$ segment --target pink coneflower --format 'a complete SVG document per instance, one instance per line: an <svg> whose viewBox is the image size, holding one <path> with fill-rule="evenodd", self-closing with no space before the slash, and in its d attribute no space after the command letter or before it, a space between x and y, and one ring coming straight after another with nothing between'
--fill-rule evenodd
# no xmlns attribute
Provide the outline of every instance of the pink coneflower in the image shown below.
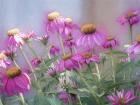
<svg viewBox="0 0 140 105"><path fill-rule="evenodd" d="M93 24L86 24L82 26L81 29L81 33L82 33L80 37L77 41L77 45L86 47L91 48L95 47L96 46L101 46L104 40L104 35L100 34L97 30L95 25Z"/></svg>
<svg viewBox="0 0 140 105"><path fill-rule="evenodd" d="M22 33L20 33L20 37L26 42L27 42L33 38L34 36L35 38L35 33L36 32L32 31L31 32L26 34Z"/></svg>
<svg viewBox="0 0 140 105"><path fill-rule="evenodd" d="M68 47L71 51L73 47L77 45L76 44L72 36L73 35L68 35L67 39L64 41L65 48L66 47Z"/></svg>
<svg viewBox="0 0 140 105"><path fill-rule="evenodd" d="M125 93L123 89L122 91L114 93L111 95L107 96L108 100L113 104L111 105L131 105L137 98L134 94L133 92L129 91Z"/></svg>
<svg viewBox="0 0 140 105"><path fill-rule="evenodd" d="M51 51L49 51L52 56L57 56L55 55L59 54L60 50L57 46L51 45L50 50Z"/></svg>
<svg viewBox="0 0 140 105"><path fill-rule="evenodd" d="M118 44L118 42L114 37L110 36L108 36L103 44L103 47L106 49L111 49L115 48Z"/></svg>
<svg viewBox="0 0 140 105"><path fill-rule="evenodd" d="M128 11L124 14L124 15L119 18L119 21L121 24L122 25L128 24L132 26L133 25L138 23L140 19L139 14L140 13L136 10L130 10Z"/></svg>
<svg viewBox="0 0 140 105"><path fill-rule="evenodd" d="M40 37L37 37L37 41L38 39L43 45L47 45L49 37L47 34Z"/></svg>
<svg viewBox="0 0 140 105"><path fill-rule="evenodd" d="M84 51L86 52L79 53L77 54L72 58L81 64L88 64L92 62L97 62L97 64L100 60L100 57L97 55L95 55L90 52Z"/></svg>
<svg viewBox="0 0 140 105"><path fill-rule="evenodd" d="M18 34L20 33L19 29L15 28L10 30L9 30L7 34L8 34L8 38L6 43L9 49L14 50L18 49L16 48L21 46L25 43L24 42L20 35Z"/></svg>
<svg viewBox="0 0 140 105"><path fill-rule="evenodd" d="M140 35L138 35L137 39L136 37L136 42L127 49L127 52L130 54L140 54Z"/></svg>
<svg viewBox="0 0 140 105"><path fill-rule="evenodd" d="M24 92L28 91L30 88L30 80L29 76L25 73L24 73L17 67L12 67L8 69L6 69L8 70L2 73L1 74L1 81L3 85L1 89L3 93L5 93L10 96L15 95L21 92L23 93Z"/></svg>
<svg viewBox="0 0 140 105"><path fill-rule="evenodd" d="M15 52L13 51L11 51L8 49L4 50L3 52L6 56L12 60L13 60L15 56Z"/></svg>
<svg viewBox="0 0 140 105"><path fill-rule="evenodd" d="M55 68L50 68L51 69L48 69L47 73L49 76L53 76L52 77L56 75L56 71Z"/></svg>
<svg viewBox="0 0 140 105"><path fill-rule="evenodd" d="M51 32L52 33L56 32L56 29L58 32L58 28L57 25L59 22L60 20L61 22L60 18L61 20L60 15L60 13L55 11L50 13L47 15L47 21L46 19L44 23L46 32L49 33Z"/></svg>
<svg viewBox="0 0 140 105"><path fill-rule="evenodd" d="M79 29L77 25L73 23L72 19L70 18L61 18L61 24L58 24L59 29L58 33L59 31L59 34L64 35L62 36L66 37L74 32L74 30L75 30Z"/></svg>
<svg viewBox="0 0 140 105"><path fill-rule="evenodd" d="M10 61L7 60L7 56L3 53L5 52L1 52L0 55L0 67L5 68L9 65L10 65Z"/></svg>
<svg viewBox="0 0 140 105"><path fill-rule="evenodd" d="M69 70L69 71L77 69L79 66L78 67L78 63L74 58L73 60L73 56L71 54L67 54L63 56L62 60L58 61L60 62L56 65L56 71L59 73L66 71L64 70Z"/></svg>
<svg viewBox="0 0 140 105"><path fill-rule="evenodd" d="M38 67L41 63L42 61L43 60L37 57L35 58L33 58L31 62L34 67Z"/></svg>
<svg viewBox="0 0 140 105"><path fill-rule="evenodd" d="M59 91L58 98L64 102L64 104L67 104L70 100L72 103L76 103L77 101L77 96L75 94L69 93L65 91L61 91L60 93Z"/></svg>

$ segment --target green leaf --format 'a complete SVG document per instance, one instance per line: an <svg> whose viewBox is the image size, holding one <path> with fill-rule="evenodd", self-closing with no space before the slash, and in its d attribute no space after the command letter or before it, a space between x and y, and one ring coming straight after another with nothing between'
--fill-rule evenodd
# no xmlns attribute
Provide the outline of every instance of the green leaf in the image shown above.
<svg viewBox="0 0 140 105"><path fill-rule="evenodd" d="M111 55L115 55L120 58L127 58L128 56L128 54L122 51L116 50L111 50L111 51L106 53L106 54Z"/></svg>
<svg viewBox="0 0 140 105"><path fill-rule="evenodd" d="M51 59L47 59L45 62L45 66L49 66L58 59L58 56L56 56Z"/></svg>
<svg viewBox="0 0 140 105"><path fill-rule="evenodd" d="M58 98L54 97L52 98L48 98L48 102L49 100L50 105L63 105L62 100L61 102ZM47 105L46 103L45 105Z"/></svg>
<svg viewBox="0 0 140 105"><path fill-rule="evenodd" d="M128 71L131 67L131 70L134 66L134 62L122 62L118 64L117 63L116 69L116 73L123 72L121 71L127 70Z"/></svg>
<svg viewBox="0 0 140 105"><path fill-rule="evenodd" d="M83 103L85 104L83 105L96 105L96 104L92 97L80 97L80 98L82 102Z"/></svg>
<svg viewBox="0 0 140 105"><path fill-rule="evenodd" d="M48 101L46 97L44 95L40 94L36 95L34 98L34 103L33 101L34 104L32 105L51 105Z"/></svg>

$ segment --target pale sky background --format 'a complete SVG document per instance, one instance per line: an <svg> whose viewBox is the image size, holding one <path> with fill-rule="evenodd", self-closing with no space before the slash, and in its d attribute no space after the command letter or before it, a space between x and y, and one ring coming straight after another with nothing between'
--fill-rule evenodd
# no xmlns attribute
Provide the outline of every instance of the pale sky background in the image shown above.
<svg viewBox="0 0 140 105"><path fill-rule="evenodd" d="M4 35L9 28L18 27L23 31L27 31L34 30L39 33L43 33L42 26L43 14L46 12L55 10L61 12L61 14L67 17L72 17L75 22L82 24L88 22L93 22L102 27L104 27L108 30L110 34L112 34L116 35L123 34L124 35L120 35L123 39L125 38L127 33L126 32L122 33L122 27L117 24L116 19L117 17L129 8L136 8L140 9L140 0L0 0L0 33L1 37L4 37ZM139 28L135 29L135 30L134 34L138 34L140 33Z"/></svg>
<svg viewBox="0 0 140 105"><path fill-rule="evenodd" d="M116 21L119 16L125 11L132 8L140 10L140 0L0 0L0 42L2 41L5 36L6 38L6 33L8 29L16 27L20 28L23 31L28 32L32 30L33 30L39 34L44 34L42 27L43 18L45 12L54 11L58 11L63 15L66 17L72 17L74 21L80 24L92 22L97 24L100 27L108 31L110 35L114 35L121 39L121 44L127 43L128 39L128 36L127 27L123 27L119 25ZM134 35L140 34L140 25L138 25L134 27Z"/></svg>

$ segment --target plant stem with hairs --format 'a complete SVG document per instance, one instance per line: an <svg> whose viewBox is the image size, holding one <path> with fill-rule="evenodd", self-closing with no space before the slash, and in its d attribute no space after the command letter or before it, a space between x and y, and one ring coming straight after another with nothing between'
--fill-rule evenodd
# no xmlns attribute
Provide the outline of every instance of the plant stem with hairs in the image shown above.
<svg viewBox="0 0 140 105"><path fill-rule="evenodd" d="M23 93L19 93L20 101L21 101L21 105L27 105L24 98Z"/></svg>
<svg viewBox="0 0 140 105"><path fill-rule="evenodd" d="M4 105L2 102L1 96L0 98L0 105Z"/></svg>
<svg viewBox="0 0 140 105"><path fill-rule="evenodd" d="M130 44L134 43L133 42L133 34L132 29L132 25L130 23L129 28L130 40Z"/></svg>
<svg viewBox="0 0 140 105"><path fill-rule="evenodd" d="M95 65L97 73L98 81L102 80L101 79L101 76L98 64L96 62Z"/></svg>
<svg viewBox="0 0 140 105"><path fill-rule="evenodd" d="M111 52L111 66L113 74L113 79L114 85L116 82L116 72L114 67L114 63L113 54Z"/></svg>
<svg viewBox="0 0 140 105"><path fill-rule="evenodd" d="M31 73L33 73L34 80L37 81L37 78L34 72L34 70L29 60L28 59L28 58L25 53L23 49L22 48L21 46L20 49L21 53L24 58L30 69Z"/></svg>
<svg viewBox="0 0 140 105"><path fill-rule="evenodd" d="M63 40L59 34L58 37L62 50L63 55L65 55L65 50L63 42Z"/></svg>
<svg viewBox="0 0 140 105"><path fill-rule="evenodd" d="M31 44L32 43L27 43L27 45L30 49L34 56L38 58L38 56L36 52L33 48Z"/></svg>

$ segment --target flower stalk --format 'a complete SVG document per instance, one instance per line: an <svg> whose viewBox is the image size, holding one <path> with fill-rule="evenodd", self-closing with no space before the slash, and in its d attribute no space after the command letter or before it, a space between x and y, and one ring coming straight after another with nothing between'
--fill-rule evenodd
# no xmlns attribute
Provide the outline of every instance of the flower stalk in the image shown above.
<svg viewBox="0 0 140 105"><path fill-rule="evenodd" d="M20 101L21 101L21 105L27 105L24 98L23 93L19 93Z"/></svg>
<svg viewBox="0 0 140 105"><path fill-rule="evenodd" d="M102 80L101 79L101 76L98 64L96 62L95 65L97 73L98 81Z"/></svg>
<svg viewBox="0 0 140 105"><path fill-rule="evenodd" d="M33 73L34 80L37 81L37 78L34 72L34 70L29 60L28 59L28 58L25 53L23 49L22 48L21 46L20 49L21 53L29 67L31 72Z"/></svg>

